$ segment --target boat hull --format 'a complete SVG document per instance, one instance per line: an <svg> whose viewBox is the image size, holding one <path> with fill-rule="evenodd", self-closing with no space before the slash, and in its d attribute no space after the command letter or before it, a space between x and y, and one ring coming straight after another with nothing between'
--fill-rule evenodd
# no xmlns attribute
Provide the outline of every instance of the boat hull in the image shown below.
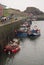
<svg viewBox="0 0 44 65"><path fill-rule="evenodd" d="M29 37L36 37L40 36L40 34L28 34Z"/></svg>
<svg viewBox="0 0 44 65"><path fill-rule="evenodd" d="M27 33L23 32L19 32L15 35L18 37L22 37L20 38L27 37Z"/></svg>

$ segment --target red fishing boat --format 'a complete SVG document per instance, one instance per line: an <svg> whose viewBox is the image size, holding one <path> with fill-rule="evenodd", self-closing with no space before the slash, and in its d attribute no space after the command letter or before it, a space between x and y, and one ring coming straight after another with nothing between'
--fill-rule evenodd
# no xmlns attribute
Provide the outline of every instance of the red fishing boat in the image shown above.
<svg viewBox="0 0 44 65"><path fill-rule="evenodd" d="M4 52L8 53L8 54L12 53L16 53L20 50L20 46L14 43L15 44L9 44L4 47Z"/></svg>

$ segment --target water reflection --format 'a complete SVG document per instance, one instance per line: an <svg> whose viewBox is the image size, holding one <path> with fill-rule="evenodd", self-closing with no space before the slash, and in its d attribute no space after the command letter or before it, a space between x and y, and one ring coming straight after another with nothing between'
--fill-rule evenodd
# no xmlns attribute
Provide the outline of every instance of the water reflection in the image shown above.
<svg viewBox="0 0 44 65"><path fill-rule="evenodd" d="M0 60L0 65L8 65L11 60L11 62L12 64L14 56L13 54L9 55L8 55L4 53L2 55L1 53Z"/></svg>

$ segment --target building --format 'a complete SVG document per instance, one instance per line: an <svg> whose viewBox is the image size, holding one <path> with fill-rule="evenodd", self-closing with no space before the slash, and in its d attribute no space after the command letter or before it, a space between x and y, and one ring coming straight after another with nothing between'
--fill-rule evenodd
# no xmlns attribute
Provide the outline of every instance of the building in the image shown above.
<svg viewBox="0 0 44 65"><path fill-rule="evenodd" d="M4 8L7 6L0 4L0 5L0 17L3 16Z"/></svg>
<svg viewBox="0 0 44 65"><path fill-rule="evenodd" d="M3 7L4 6L0 5L0 17L3 16Z"/></svg>

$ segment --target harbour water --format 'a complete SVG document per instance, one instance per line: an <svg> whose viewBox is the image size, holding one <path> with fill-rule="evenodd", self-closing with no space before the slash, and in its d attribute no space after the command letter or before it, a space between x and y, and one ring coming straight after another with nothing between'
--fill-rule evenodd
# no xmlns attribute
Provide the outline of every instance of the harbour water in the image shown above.
<svg viewBox="0 0 44 65"><path fill-rule="evenodd" d="M6 53L0 54L0 65L44 65L44 21L33 21L32 26L32 28L35 24L36 25L40 28L41 32L41 36L35 39L36 40L32 40L29 38L25 38L20 41L21 50L16 54L11 55L13 54L9 55L4 54Z"/></svg>

